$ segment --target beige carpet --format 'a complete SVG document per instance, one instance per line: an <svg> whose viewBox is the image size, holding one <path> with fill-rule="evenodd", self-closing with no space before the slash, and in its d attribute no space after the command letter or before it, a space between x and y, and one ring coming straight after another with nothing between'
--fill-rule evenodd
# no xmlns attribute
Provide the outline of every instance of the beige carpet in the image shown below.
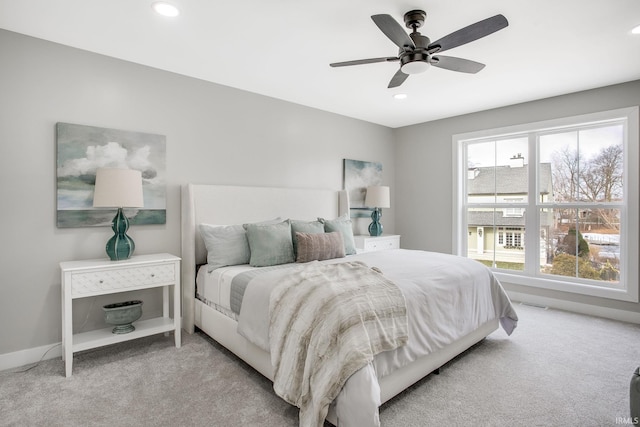
<svg viewBox="0 0 640 427"><path fill-rule="evenodd" d="M440 375L431 375L381 407L381 422L384 427L435 426L620 426L629 416L629 382L636 367L640 365L640 326L559 311L516 305L521 321L511 338L500 330L461 356L444 366ZM182 349L174 348L172 337L156 336L78 354L74 359L74 376L64 379L64 366L60 359L49 360L26 372L18 369L0 372L0 426L297 426L297 410L274 395L270 382L203 335L185 335Z"/></svg>

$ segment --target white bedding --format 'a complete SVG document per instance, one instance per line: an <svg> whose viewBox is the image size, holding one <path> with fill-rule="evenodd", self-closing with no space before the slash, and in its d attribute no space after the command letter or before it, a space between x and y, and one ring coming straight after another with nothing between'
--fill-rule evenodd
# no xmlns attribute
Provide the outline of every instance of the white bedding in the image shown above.
<svg viewBox="0 0 640 427"><path fill-rule="evenodd" d="M402 290L406 300L409 317L409 343L401 348L376 355L373 363L354 374L336 401L336 410L342 426L355 425L377 425L377 407L380 403L379 390L377 380L423 356L431 353L461 338L490 320L499 319L504 330L510 335L517 324L517 316L505 292L489 270L475 261L445 254L405 250L389 250L352 255L346 258L323 261L329 263L360 260L372 267L377 267ZM269 323L269 293L286 271L278 269L253 279L246 289L238 324L239 333L264 350L269 351L268 327ZM228 307L228 285L232 271L242 272L251 267L231 267L219 277L218 284L204 294L213 297L217 294L217 302ZM362 384L366 384L370 393L363 393ZM366 410L356 409L363 406L370 408ZM349 400L349 394L358 401ZM349 390L360 390L350 394Z"/></svg>
<svg viewBox="0 0 640 427"><path fill-rule="evenodd" d="M231 314L231 306L230 302L231 286L232 279L238 274L257 268L252 266L246 265L238 265L219 268L209 272L206 265L201 267L198 271L196 281L196 291L199 298L205 301L210 305L214 305L218 308L224 308ZM233 318L233 315L228 315Z"/></svg>

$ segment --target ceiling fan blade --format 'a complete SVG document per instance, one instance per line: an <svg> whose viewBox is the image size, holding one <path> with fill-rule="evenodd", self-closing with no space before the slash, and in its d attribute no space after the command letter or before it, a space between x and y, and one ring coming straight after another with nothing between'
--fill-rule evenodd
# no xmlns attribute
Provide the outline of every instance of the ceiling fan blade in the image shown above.
<svg viewBox="0 0 640 427"><path fill-rule="evenodd" d="M404 29L402 27L394 18L387 14L371 15L371 17L374 22L385 35L395 44L401 49L406 50L415 48L415 44Z"/></svg>
<svg viewBox="0 0 640 427"><path fill-rule="evenodd" d="M400 68L394 75L389 83L388 88L392 88L400 86L407 79L409 75L404 73Z"/></svg>
<svg viewBox="0 0 640 427"><path fill-rule="evenodd" d="M439 56L435 57L432 57L430 62L432 66L454 71L466 73L474 74L482 70L485 66L485 64L461 58L445 56Z"/></svg>
<svg viewBox="0 0 640 427"><path fill-rule="evenodd" d="M503 15L499 14L475 23L454 32L434 42L429 44L428 49L429 53L442 52L476 40L491 34L508 26L508 21Z"/></svg>
<svg viewBox="0 0 640 427"><path fill-rule="evenodd" d="M328 64L332 67L337 67L357 65L374 63L383 62L390 62L397 61L400 59L397 57L383 57L379 58L374 58L357 60L347 61Z"/></svg>

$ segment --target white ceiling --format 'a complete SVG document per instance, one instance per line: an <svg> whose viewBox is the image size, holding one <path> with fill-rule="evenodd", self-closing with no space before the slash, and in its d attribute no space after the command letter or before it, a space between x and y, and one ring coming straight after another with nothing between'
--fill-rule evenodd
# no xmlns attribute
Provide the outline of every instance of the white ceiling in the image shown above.
<svg viewBox="0 0 640 427"><path fill-rule="evenodd" d="M0 0L0 27L9 30L102 54L387 126L392 128L633 80L640 79L640 35L631 35L631 29L640 24L640 1L636 0L395 0L243 0L167 0L182 9L179 18L167 18L155 14L150 5L155 0ZM507 28L484 38L448 51L444 54L486 63L486 68L476 75L454 72L432 67L424 73L411 76L400 88L388 89L387 84L397 69L398 63L380 63L330 69L329 63L349 60L397 55L397 47L383 35L370 18L374 14L390 14L404 27L403 14L411 9L424 9L428 18L420 31L433 41L453 31L499 13L510 21ZM392 94L404 92L409 97L402 101L393 99Z"/></svg>

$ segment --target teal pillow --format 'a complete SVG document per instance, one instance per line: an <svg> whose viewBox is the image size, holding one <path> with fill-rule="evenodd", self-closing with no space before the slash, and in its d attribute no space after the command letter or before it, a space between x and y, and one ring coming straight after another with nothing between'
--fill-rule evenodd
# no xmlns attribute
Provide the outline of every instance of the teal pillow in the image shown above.
<svg viewBox="0 0 640 427"><path fill-rule="evenodd" d="M200 224L199 229L207 250L207 258L208 270L211 271L217 268L233 265L248 264L250 259L250 250L245 230L242 225L233 225L219 226L207 224Z"/></svg>
<svg viewBox="0 0 640 427"><path fill-rule="evenodd" d="M246 227L247 238L250 250L250 258L249 265L256 267L262 267L295 262L293 250L290 221L287 220L283 222L275 224L247 224Z"/></svg>
<svg viewBox="0 0 640 427"><path fill-rule="evenodd" d="M273 219L254 223L252 224L265 225L276 224L282 222L282 218L278 217ZM242 224L244 229L247 230L249 223Z"/></svg>
<svg viewBox="0 0 640 427"><path fill-rule="evenodd" d="M318 234L325 233L324 226L321 222L317 221L309 221L291 220L291 229L293 246L294 256L298 257L297 256L297 243L296 232L299 232L309 234Z"/></svg>
<svg viewBox="0 0 640 427"><path fill-rule="evenodd" d="M345 244L345 254L347 255L356 254L355 239L354 241L352 222L349 218L348 214L345 214L333 220L328 220L321 218L317 220L323 223L325 232L333 232L337 231L341 233Z"/></svg>

